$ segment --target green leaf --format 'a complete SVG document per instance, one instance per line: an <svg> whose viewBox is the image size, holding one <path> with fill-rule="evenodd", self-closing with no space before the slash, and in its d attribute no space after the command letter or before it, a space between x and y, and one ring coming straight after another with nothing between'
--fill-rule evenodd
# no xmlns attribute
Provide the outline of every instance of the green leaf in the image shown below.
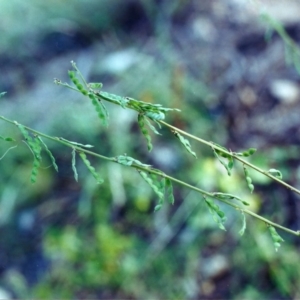
<svg viewBox="0 0 300 300"><path fill-rule="evenodd" d="M243 211L241 211L242 219L242 227L240 231L239 232L239 233L242 237L246 229L246 217Z"/></svg>
<svg viewBox="0 0 300 300"><path fill-rule="evenodd" d="M1 92L0 94L0 98L1 98L8 92Z"/></svg>
<svg viewBox="0 0 300 300"><path fill-rule="evenodd" d="M21 124L20 124L16 122L15 123L21 132L27 142L30 142L28 141L32 142L33 140L26 128Z"/></svg>
<svg viewBox="0 0 300 300"><path fill-rule="evenodd" d="M24 126L20 124L16 123L17 126L21 132L25 139L29 147L32 151L34 155L34 157L38 159L39 160L41 160L41 155L40 157L41 150L40 141L36 137L34 138L32 137Z"/></svg>
<svg viewBox="0 0 300 300"><path fill-rule="evenodd" d="M149 176L151 175L146 172L142 171L139 170L139 173L143 179L147 182L162 202L163 202L164 198L164 188L162 188L162 185L157 176ZM161 202L160 204L162 204Z"/></svg>
<svg viewBox="0 0 300 300"><path fill-rule="evenodd" d="M10 137L4 137L0 136L0 140L1 139L5 141L12 142L10 141L14 141L16 140Z"/></svg>
<svg viewBox="0 0 300 300"><path fill-rule="evenodd" d="M41 147L40 142L38 138L35 138L31 140L33 141L28 142L29 146L31 149L34 155L34 160L30 179L32 183L35 183L37 179L38 171L42 159L41 154Z"/></svg>
<svg viewBox="0 0 300 300"><path fill-rule="evenodd" d="M38 136L38 138L42 145L44 146L45 150L50 158L53 166L56 171L58 172L58 167L57 165L54 157L49 149L40 136Z"/></svg>
<svg viewBox="0 0 300 300"><path fill-rule="evenodd" d="M160 107L159 110L165 112L171 111L175 111L179 112L182 110L175 108L168 108Z"/></svg>
<svg viewBox="0 0 300 300"><path fill-rule="evenodd" d="M149 110L145 112L145 116L146 116L151 119L154 120L158 121L166 119L165 118L165 114L163 112L157 111L153 111Z"/></svg>
<svg viewBox="0 0 300 300"><path fill-rule="evenodd" d="M74 175L75 180L78 182L78 175L76 167L76 151L74 147L72 150L72 168Z"/></svg>
<svg viewBox="0 0 300 300"><path fill-rule="evenodd" d="M159 204L155 206L154 209L155 212L160 210L162 208L162 204Z"/></svg>
<svg viewBox="0 0 300 300"><path fill-rule="evenodd" d="M249 175L248 169L247 169L245 165L243 167L246 180L248 187L249 188L251 193L253 193L254 187L253 183L252 185L252 180L250 176Z"/></svg>
<svg viewBox="0 0 300 300"><path fill-rule="evenodd" d="M89 83L88 86L89 88L94 89L100 89L104 86L103 85L102 83Z"/></svg>
<svg viewBox="0 0 300 300"><path fill-rule="evenodd" d="M173 206L174 202L173 187L172 182L169 178L165 178L165 197L169 203L171 203Z"/></svg>
<svg viewBox="0 0 300 300"><path fill-rule="evenodd" d="M151 178L153 182L155 182L158 189L160 190L163 195L164 198L165 194L165 178L163 176L155 174L151 172L147 173L150 178Z"/></svg>
<svg viewBox="0 0 300 300"><path fill-rule="evenodd" d="M226 231L226 230L224 226L225 220L226 222L226 217L223 211L221 211L218 205L213 202L214 201L205 197L204 198L206 203L213 218L218 225L220 229Z"/></svg>
<svg viewBox="0 0 300 300"><path fill-rule="evenodd" d="M101 179L95 169L91 164L89 160L87 158L85 154L86 153L80 152L79 153L79 154L84 163L88 169L92 174L93 176L96 180L98 184L102 184L103 183L103 179Z"/></svg>
<svg viewBox="0 0 300 300"><path fill-rule="evenodd" d="M148 152L149 151L151 151L153 147L152 143L151 142L151 137L148 131L145 126L145 117L141 114L139 114L138 117L138 124L142 133L146 139L147 141Z"/></svg>
<svg viewBox="0 0 300 300"><path fill-rule="evenodd" d="M177 132L175 130L174 134L179 140L184 147L185 147L188 152L192 154L195 158L197 158L196 153L192 151L191 146L188 140L186 139Z"/></svg>
<svg viewBox="0 0 300 300"><path fill-rule="evenodd" d="M229 158L232 156L220 150L213 147L212 147L213 149L217 154L218 155L225 158ZM230 151L226 148L216 143L212 142L211 143L215 145L219 148L224 150L224 151L228 152Z"/></svg>
<svg viewBox="0 0 300 300"><path fill-rule="evenodd" d="M178 109L169 108L165 108L160 104L154 104L141 101L134 99L135 98L125 97L128 101L128 107L132 108L140 113L144 113L147 117L154 121L159 121L164 119L165 117L165 112L172 111L181 111Z"/></svg>
<svg viewBox="0 0 300 300"><path fill-rule="evenodd" d="M274 245L276 251L278 251L278 249L281 245L282 241L283 243L284 241L281 237L277 232L275 228L274 227L270 225L269 228Z"/></svg>
<svg viewBox="0 0 300 300"><path fill-rule="evenodd" d="M280 179L282 179L282 174L279 170L275 169L269 169L268 173Z"/></svg>
<svg viewBox="0 0 300 300"><path fill-rule="evenodd" d="M231 194L218 192L211 193L212 197L214 197L221 200L223 199L226 200L232 200L234 199L239 201L245 205L249 205L249 203L243 200L237 196Z"/></svg>
<svg viewBox="0 0 300 300"><path fill-rule="evenodd" d="M159 200L158 204L155 206L154 211L159 211L164 203L165 198L172 204L174 203L173 190L172 184L170 180L170 179L151 173L149 173L142 171L138 170L138 171L143 179L148 183L155 193L158 196Z"/></svg>
<svg viewBox="0 0 300 300"><path fill-rule="evenodd" d="M106 93L108 92L99 91L101 92L97 92L96 95L97 96L102 99L112 102L121 106L121 107L126 108L128 104L129 100L125 97L119 96L114 94Z"/></svg>
<svg viewBox="0 0 300 300"><path fill-rule="evenodd" d="M146 167L151 167L151 165L141 163L140 161L126 155L121 155L116 157L116 161L120 164L127 166L133 166L131 165L135 164L139 166Z"/></svg>
<svg viewBox="0 0 300 300"><path fill-rule="evenodd" d="M219 152L222 156L223 157L225 157L228 161L227 163L221 159L219 155L218 156L218 152L216 149L212 148L215 156L219 161L225 168L226 169L229 176L231 175L231 170L233 167L233 158L230 156L225 154L221 152ZM224 156L226 155L226 157Z"/></svg>
<svg viewBox="0 0 300 300"><path fill-rule="evenodd" d="M38 171L39 166L40 168L40 163L42 159L41 154L41 144L40 140L36 137L33 138L22 124L15 122L15 123L21 132L25 139L26 143L31 151L32 151L34 158L32 170L30 179L32 183L36 182Z"/></svg>
<svg viewBox="0 0 300 300"><path fill-rule="evenodd" d="M234 160L232 156L231 156L227 158L228 160L228 164L227 165L229 170L231 170L233 168L234 164Z"/></svg>
<svg viewBox="0 0 300 300"><path fill-rule="evenodd" d="M155 134L160 135L161 135L156 129L150 122L146 117L145 120L147 123L147 124L149 127ZM159 123L157 124L160 126L161 126Z"/></svg>

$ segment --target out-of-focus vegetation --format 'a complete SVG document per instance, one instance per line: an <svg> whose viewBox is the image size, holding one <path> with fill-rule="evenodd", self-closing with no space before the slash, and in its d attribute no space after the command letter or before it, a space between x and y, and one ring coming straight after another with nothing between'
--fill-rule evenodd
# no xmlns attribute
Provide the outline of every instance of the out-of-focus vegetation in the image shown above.
<svg viewBox="0 0 300 300"><path fill-rule="evenodd" d="M241 168L228 177L225 170L216 162L211 149L192 144L199 158L190 157L166 130L162 130L163 135L154 137L154 149L150 154L135 122L136 114L109 105L110 123L108 128L102 127L91 105L82 97L52 84L54 76L66 81L70 60L75 60L90 82L103 82L106 91L180 109L182 113L171 113L167 122L236 151L252 146L260 149L253 157L253 163L266 169L274 167L281 170L286 180L299 187L298 145L300 136L294 131L300 121L292 115L299 105L299 98L288 103L272 94L274 83L283 78L298 82L299 76L292 66L285 66L283 41L275 35L268 43L264 37L265 29L256 17L242 18L245 13L230 2L222 1L73 1L71 5L62 1L27 2L1 1L0 17L5 33L1 36L0 57L1 72L0 91L8 91L7 97L1 99L1 114L44 132L86 144L94 145L98 152L108 156L127 154L207 190L233 193L250 202L252 210L294 229L299 228L299 199L289 191L251 172L256 193L250 194ZM220 231L198 195L175 186L175 204L152 213L157 200L148 186L130 169L90 159L106 182L98 186L83 164L77 162L79 183L73 179L70 150L49 141L48 145L57 159L58 174L50 167L51 161L44 156L36 184L32 185L29 180L33 157L25 143L12 150L1 160L0 187L0 262L2 292L16 298L32 297L42 299L67 298L200 299L226 298L239 299L282 299L299 298L299 277L298 241L294 237L283 235L285 241L276 253L265 225L247 217L247 228L243 238L238 235L242 222L238 213L222 206L227 215L226 232ZM17 129L2 123L0 135L22 139ZM0 142L0 153L4 153L11 145L7 142ZM290 35L299 24L288 27Z"/></svg>

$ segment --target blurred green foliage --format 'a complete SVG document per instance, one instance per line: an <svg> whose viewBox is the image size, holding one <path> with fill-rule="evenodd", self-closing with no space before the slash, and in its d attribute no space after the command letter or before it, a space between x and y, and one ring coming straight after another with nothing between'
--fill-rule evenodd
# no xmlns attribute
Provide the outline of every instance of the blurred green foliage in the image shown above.
<svg viewBox="0 0 300 300"><path fill-rule="evenodd" d="M0 50L0 54L9 51L13 48L22 46L22 51L18 51L18 55L30 57L32 49L37 38L41 38L46 33L54 31L71 31L80 29L84 31L89 31L93 33L99 30L108 30L114 23L118 17L120 10L116 10L117 5L121 10L123 6L123 1L116 0L106 1L98 1L90 0L84 1L78 0L72 1L72 4L56 0L46 1L48 2L32 1L30 6L23 2L18 0L14 0L9 2L5 1L1 3L0 17L3 28L6 28L8 32L2 36Z"/></svg>

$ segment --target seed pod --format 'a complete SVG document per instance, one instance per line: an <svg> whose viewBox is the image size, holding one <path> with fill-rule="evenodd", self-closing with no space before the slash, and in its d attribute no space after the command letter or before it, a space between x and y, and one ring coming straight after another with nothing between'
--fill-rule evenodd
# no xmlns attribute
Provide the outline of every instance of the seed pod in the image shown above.
<svg viewBox="0 0 300 300"><path fill-rule="evenodd" d="M248 187L249 188L251 193L253 193L254 189L254 185L252 184L252 180L250 176L249 175L249 174L248 170L245 165L243 167L246 180Z"/></svg>
<svg viewBox="0 0 300 300"><path fill-rule="evenodd" d="M167 200L168 201L170 202L168 203L174 204L174 199L173 190L172 181L168 178L166 178L165 181L165 196Z"/></svg>
<svg viewBox="0 0 300 300"><path fill-rule="evenodd" d="M270 174L280 179L282 179L282 174L279 170L275 169L271 169L267 172Z"/></svg>
<svg viewBox="0 0 300 300"><path fill-rule="evenodd" d="M88 92L80 82L76 76L76 72L74 71L68 71L68 74L70 79L77 88L83 95L87 96L88 94Z"/></svg>
<svg viewBox="0 0 300 300"><path fill-rule="evenodd" d="M284 241L273 226L269 226L269 231L270 231L274 246L276 251L278 251L278 249L281 245L281 242L285 242Z"/></svg>
<svg viewBox="0 0 300 300"><path fill-rule="evenodd" d="M151 142L151 137L148 131L145 126L145 118L143 114L139 114L138 117L138 124L142 133L146 139L147 141L147 145L149 153L152 150L153 146Z"/></svg>
<svg viewBox="0 0 300 300"><path fill-rule="evenodd" d="M87 158L85 154L86 153L80 152L79 153L79 154L84 163L88 169L92 174L93 176L96 180L98 184L102 184L103 182L103 181L99 176L95 169L91 164L89 160Z"/></svg>
<svg viewBox="0 0 300 300"><path fill-rule="evenodd" d="M242 152L242 156L247 157L251 156L252 155L256 152L257 149L255 148L250 148L247 150Z"/></svg>
<svg viewBox="0 0 300 300"><path fill-rule="evenodd" d="M220 209L218 205L214 203L214 201L205 197L204 198L204 199L206 203L213 218L218 225L220 229L226 231L225 227L224 226L225 220L226 222L226 217L224 212L220 210Z"/></svg>
<svg viewBox="0 0 300 300"><path fill-rule="evenodd" d="M30 181L33 183L35 183L37 178L38 173L38 169L40 165L40 161L39 160L35 158L33 164L33 168L32 166Z"/></svg>
<svg viewBox="0 0 300 300"><path fill-rule="evenodd" d="M102 122L104 126L107 126L108 124L109 115L107 110L102 101L96 97L93 93L88 93L88 97L92 100L92 103L97 113L99 118Z"/></svg>

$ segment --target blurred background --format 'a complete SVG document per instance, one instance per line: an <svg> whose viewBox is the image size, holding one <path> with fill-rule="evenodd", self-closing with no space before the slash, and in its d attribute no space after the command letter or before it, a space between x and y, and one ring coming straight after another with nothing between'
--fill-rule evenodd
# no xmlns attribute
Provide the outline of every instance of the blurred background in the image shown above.
<svg viewBox="0 0 300 300"><path fill-rule="evenodd" d="M266 170L273 168L281 170L284 180L300 189L299 145L300 139L300 120L299 53L295 44L300 41L300 5L299 1L187 0L105 0L41 1L0 0L0 92L8 92L1 100L1 115L50 135L95 146L94 151L107 156L128 155L162 170L166 173L206 190L232 193L250 202L253 211L294 230L299 229L299 196L250 170L256 191L250 195L241 166L236 166L230 178L207 146L190 142L199 159L188 154L166 128L161 130L162 136L153 136L154 148L150 154L136 123L137 115L133 112L109 104L110 122L108 129L102 126L90 102L83 96L53 83L54 77L68 82L67 70L71 69L70 61L74 60L89 82L103 82L105 91L183 110L168 114L166 121L201 138L215 142L237 152L253 146L259 149L250 161ZM246 234L241 238L238 233L242 225L241 215L229 207L219 204L227 216L226 232L220 230L212 218L200 195L175 185L175 205L166 205L158 213L152 213L158 199L135 170L89 157L105 183L98 186L81 161L77 162L79 181L75 182L72 170L70 149L44 139L57 161L59 172L55 172L45 152L36 184L30 184L32 155L15 126L1 122L0 136L12 136L19 142L0 162L0 298L75 299L300 299L299 238L280 232L285 241L276 253L267 226L248 216ZM13 145L2 141L0 146L1 156ZM277 28L286 28L279 36ZM286 33L296 42L291 43Z"/></svg>

